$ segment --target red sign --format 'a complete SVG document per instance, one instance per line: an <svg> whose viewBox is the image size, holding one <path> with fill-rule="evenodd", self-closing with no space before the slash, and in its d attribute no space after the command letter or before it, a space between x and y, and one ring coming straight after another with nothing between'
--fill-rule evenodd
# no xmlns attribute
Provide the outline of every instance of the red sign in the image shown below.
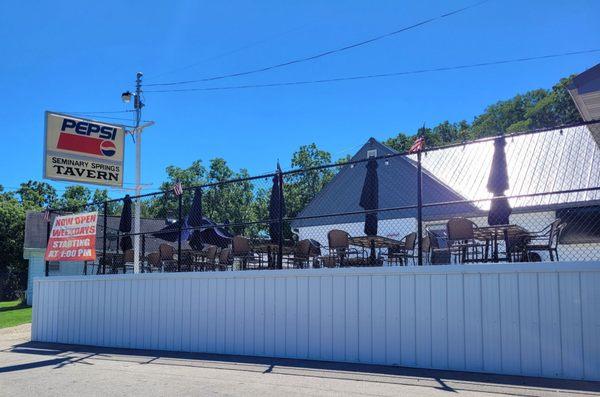
<svg viewBox="0 0 600 397"><path fill-rule="evenodd" d="M95 244L98 212L82 213L55 217L55 219L47 246L45 256L45 261L94 261L96 258Z"/></svg>

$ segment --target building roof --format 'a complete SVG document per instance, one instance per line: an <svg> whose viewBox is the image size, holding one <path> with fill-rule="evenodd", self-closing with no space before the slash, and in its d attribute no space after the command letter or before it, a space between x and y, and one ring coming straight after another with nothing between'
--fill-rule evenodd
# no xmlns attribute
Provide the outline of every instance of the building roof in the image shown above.
<svg viewBox="0 0 600 397"><path fill-rule="evenodd" d="M538 194L600 187L600 152L588 125L526 134L507 138L505 149L509 179L508 196L535 195L509 199L514 212L552 210L563 207L596 204L600 201L600 190L590 190L559 194ZM423 204L468 200L474 204L458 204L423 207L424 220L445 219L460 215L476 216L486 214L490 201L475 201L491 198L492 194L488 192L487 185L494 149L493 139L431 151L422 155L423 175ZM292 227L300 227L357 222L364 222L364 214L323 217L324 215L362 210L358 204L366 172L365 163L358 163L354 167L344 166L340 171L306 207L298 216L314 218L292 221ZM384 160L379 160L379 208L386 208L416 205L416 155L389 157L389 165L384 165ZM366 159L368 150L377 149L377 157L397 153L393 150L371 138L355 155L352 160ZM378 219L388 219L416 217L416 210L382 211Z"/></svg>
<svg viewBox="0 0 600 397"><path fill-rule="evenodd" d="M596 188L600 187L600 150L593 138L588 126L574 127L526 134L507 138L505 150L509 180L509 189L504 193L509 196L537 195L521 197L509 200L513 209L555 209L562 205L594 202L600 199L600 191L592 190L560 194L536 194ZM434 151L422 157L423 167L456 192L469 200L487 199L493 196L486 190L494 149L493 139ZM489 201L474 203L479 209L489 210Z"/></svg>
<svg viewBox="0 0 600 397"><path fill-rule="evenodd" d="M44 219L44 213L40 212L28 211L26 215L24 249L45 249L47 238L46 226L47 222ZM107 252L115 251L117 246L117 232L119 225L120 217L116 216L107 216ZM158 231L166 226L164 219L152 219L142 218L140 225L141 231L146 233ZM177 244L147 235L146 237L145 250L146 253L154 252L158 251L158 247L161 243L165 243L173 245ZM96 243L96 251L103 251L103 235L102 231L103 223L103 216L98 216L98 229ZM190 249L187 241L182 241L182 249ZM54 213L51 218L51 223L56 215Z"/></svg>
<svg viewBox="0 0 600 397"><path fill-rule="evenodd" d="M584 120L588 121L600 119L600 64L598 64L593 67L585 71L574 77L572 82L568 87L569 92Z"/></svg>
<svg viewBox="0 0 600 397"><path fill-rule="evenodd" d="M297 217L316 217L305 219L297 219L292 222L292 228L330 224L364 222L365 214L353 214L331 217L320 217L330 214L362 211L359 202L363 184L366 174L366 161L356 164L343 166L339 172L333 178L300 213ZM416 162L405 156L396 156L377 160L378 164L379 192L379 208L395 208L417 206L417 167ZM465 200L463 196L430 173L424 169L422 183L424 204L439 202L458 201ZM423 219L438 219L470 213L479 210L471 204L458 204L449 206L428 207L423 209ZM371 137L366 144L352 157L352 161L367 159L367 152L372 151L377 157L393 155L398 153ZM416 217L416 208L407 208L380 212L379 220Z"/></svg>

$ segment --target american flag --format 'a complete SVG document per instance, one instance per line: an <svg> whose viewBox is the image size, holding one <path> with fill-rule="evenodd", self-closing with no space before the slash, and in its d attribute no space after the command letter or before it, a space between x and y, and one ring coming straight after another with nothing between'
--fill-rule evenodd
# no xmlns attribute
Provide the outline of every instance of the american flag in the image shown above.
<svg viewBox="0 0 600 397"><path fill-rule="evenodd" d="M425 141L424 137L421 136L416 139L413 144L410 148L409 151L409 153L416 153L422 151L425 145Z"/></svg>
<svg viewBox="0 0 600 397"><path fill-rule="evenodd" d="M183 194L183 189L182 184L178 181L177 181L174 186L173 190L176 196L179 196Z"/></svg>
<svg viewBox="0 0 600 397"><path fill-rule="evenodd" d="M50 210L46 208L44 212L44 221L49 222L50 218Z"/></svg>

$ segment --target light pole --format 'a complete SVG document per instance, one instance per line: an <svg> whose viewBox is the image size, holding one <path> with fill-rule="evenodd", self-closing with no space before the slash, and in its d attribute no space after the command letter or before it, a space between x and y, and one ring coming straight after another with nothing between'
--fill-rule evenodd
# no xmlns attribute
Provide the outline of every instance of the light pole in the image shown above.
<svg viewBox="0 0 600 397"><path fill-rule="evenodd" d="M125 103L129 103L133 95L134 97L134 106L136 119L135 122L135 129L130 132L134 135L136 146L136 160L135 183L135 195L140 196L142 191L141 174L141 138L143 129L154 124L154 122L149 122L140 126L141 120L141 111L144 105L141 98L141 81L143 74L137 71L136 78L136 90L134 95L128 91L122 94L122 99ZM141 209L141 199L138 197L135 202L134 227L134 273L139 273L140 269L139 263L140 245L140 235Z"/></svg>

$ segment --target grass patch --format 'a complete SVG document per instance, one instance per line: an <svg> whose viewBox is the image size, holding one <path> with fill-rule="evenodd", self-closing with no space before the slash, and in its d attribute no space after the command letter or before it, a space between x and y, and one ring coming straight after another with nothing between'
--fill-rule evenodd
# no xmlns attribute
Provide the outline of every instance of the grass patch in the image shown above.
<svg viewBox="0 0 600 397"><path fill-rule="evenodd" d="M0 328L5 328L27 323L31 323L32 310L30 306L28 306L20 301L17 300L13 301L0 302Z"/></svg>

